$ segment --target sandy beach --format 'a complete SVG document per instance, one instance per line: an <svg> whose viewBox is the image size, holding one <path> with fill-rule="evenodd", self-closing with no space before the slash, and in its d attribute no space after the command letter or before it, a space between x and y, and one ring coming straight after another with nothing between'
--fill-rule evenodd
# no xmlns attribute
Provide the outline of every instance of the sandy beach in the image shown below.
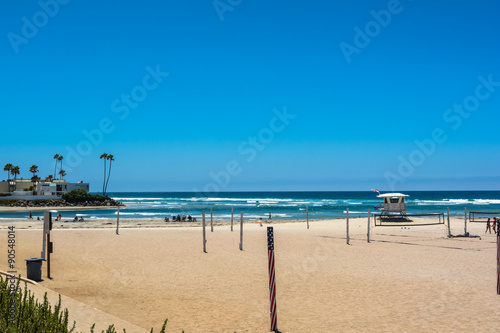
<svg viewBox="0 0 500 333"><path fill-rule="evenodd" d="M51 236L54 246L51 266L52 280L46 279L46 266L43 267L43 280L37 287L67 296L71 317L78 320L78 329L89 331L88 323L95 321L102 327L113 322L105 322L117 317L121 326L131 325L130 332L160 328L164 319L169 318L166 332L269 332L269 301L266 226L274 226L276 262L278 325L280 332L428 332L437 331L460 332L493 332L498 329L492 315L499 307L496 292L496 238L494 234L484 234L485 224L469 223L468 231L482 238L447 238L447 227L443 225L398 227L372 227L371 243L366 242L367 222L365 217L350 220L350 245L346 244L345 219L312 221L308 230L305 221L264 223L262 228L255 222L244 223L243 251L239 251L239 224L235 224L233 233L226 221L217 223L212 233L207 226L207 253L202 252L202 230L198 224L170 224L152 220L122 220L119 236L115 232L115 224L111 221L94 221L90 223L55 223ZM16 225L17 269L24 277L27 271L23 259L40 256L42 238L40 221L21 220L0 223L0 238L7 239L7 225ZM451 231L453 235L464 234L464 218L451 218ZM7 270L7 254L0 250L0 270Z"/></svg>

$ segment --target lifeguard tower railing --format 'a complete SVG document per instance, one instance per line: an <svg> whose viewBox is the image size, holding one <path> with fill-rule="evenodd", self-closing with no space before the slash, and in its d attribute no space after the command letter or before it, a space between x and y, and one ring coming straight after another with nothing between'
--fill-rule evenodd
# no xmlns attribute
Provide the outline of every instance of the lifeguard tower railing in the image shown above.
<svg viewBox="0 0 500 333"><path fill-rule="evenodd" d="M445 214L443 213L410 214L388 215L374 213L373 215L375 224L375 226L398 226L403 227L418 226L437 225L445 223Z"/></svg>
<svg viewBox="0 0 500 333"><path fill-rule="evenodd" d="M487 221L489 217L492 221L494 217L497 217L497 221L500 217L500 212L483 212L469 211L469 222L477 222L482 223L487 222Z"/></svg>

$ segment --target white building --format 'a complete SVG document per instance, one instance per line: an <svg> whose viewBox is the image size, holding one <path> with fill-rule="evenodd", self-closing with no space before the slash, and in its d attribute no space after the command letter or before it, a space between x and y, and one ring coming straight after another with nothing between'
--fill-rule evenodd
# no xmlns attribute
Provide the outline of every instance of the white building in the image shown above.
<svg viewBox="0 0 500 333"><path fill-rule="evenodd" d="M63 194L78 189L82 189L89 193L89 183L77 182L79 183L71 183L64 180L40 181L35 184L36 191L31 190L34 184L31 180L23 179L18 180L0 181L0 193L10 193L10 196L0 197L0 200L38 200L61 199Z"/></svg>
<svg viewBox="0 0 500 333"><path fill-rule="evenodd" d="M78 189L83 189L87 192L89 192L89 183L85 183L81 182L77 183L61 182L39 182L37 188L37 194L43 196L61 196L66 193Z"/></svg>

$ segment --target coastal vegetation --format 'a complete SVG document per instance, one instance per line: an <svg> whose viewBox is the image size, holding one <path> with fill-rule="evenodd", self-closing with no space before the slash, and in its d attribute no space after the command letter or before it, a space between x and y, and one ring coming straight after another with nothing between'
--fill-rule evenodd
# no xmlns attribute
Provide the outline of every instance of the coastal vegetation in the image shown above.
<svg viewBox="0 0 500 333"><path fill-rule="evenodd" d="M40 179L37 175L38 171L39 173L38 166L36 165L32 165L29 170L33 175L31 178L31 180L33 184L32 189L34 193L32 194L36 194L36 190L33 189L36 189L36 185Z"/></svg>
<svg viewBox="0 0 500 333"><path fill-rule="evenodd" d="M69 310L62 308L60 294L58 302L55 306L51 306L45 292L43 302L39 302L27 287L26 282L24 288L21 288L19 278L16 283L11 282L14 279L3 278L0 274L0 332L12 333L17 332L41 332L64 333L79 333L75 331L76 321L70 327L69 320ZM106 331L102 330L101 333L116 333L115 325L109 325ZM159 333L164 333L166 328L167 320L165 320ZM94 333L95 323L90 329L90 333ZM150 332L153 333L153 328Z"/></svg>
<svg viewBox="0 0 500 333"><path fill-rule="evenodd" d="M62 177L64 177L65 173L65 172L62 168L62 162L64 158L62 155L56 154L52 158L56 161L55 165L54 174L52 178L54 179L58 179L56 177L56 173L59 174L61 177L60 179L64 179ZM57 173L57 166L60 162L60 169L59 173ZM64 172L64 175L63 174Z"/></svg>
<svg viewBox="0 0 500 333"><path fill-rule="evenodd" d="M91 194L86 191L82 189L77 189L72 191L71 191L62 195L62 198L66 201L70 203L95 202L103 202L110 198L103 195L95 194Z"/></svg>
<svg viewBox="0 0 500 333"><path fill-rule="evenodd" d="M8 174L7 180L11 179L10 178L10 172L13 167L14 166L10 163L6 164L4 167L4 171L7 171L7 176Z"/></svg>
<svg viewBox="0 0 500 333"><path fill-rule="evenodd" d="M104 196L106 194L110 176L111 170L112 161L114 161L114 155L105 153L103 153L99 158L104 160L104 172L103 187L103 191L102 192ZM109 167L108 172L106 177L106 171L107 161L109 161Z"/></svg>
<svg viewBox="0 0 500 333"><path fill-rule="evenodd" d="M88 207L106 206L111 207L122 206L121 203L107 196L96 194L91 194L82 189L77 189L62 195L62 200L34 200L30 201L24 200L0 200L0 206L17 207Z"/></svg>
<svg viewBox="0 0 500 333"><path fill-rule="evenodd" d="M17 180L17 176L20 175L20 170L19 166L13 166L10 170L11 175L14 176L14 180Z"/></svg>

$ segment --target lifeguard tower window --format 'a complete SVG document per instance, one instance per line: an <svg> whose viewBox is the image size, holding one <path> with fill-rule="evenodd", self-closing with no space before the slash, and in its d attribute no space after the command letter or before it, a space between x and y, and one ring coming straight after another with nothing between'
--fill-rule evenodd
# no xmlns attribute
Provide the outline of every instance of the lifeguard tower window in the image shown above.
<svg viewBox="0 0 500 333"><path fill-rule="evenodd" d="M399 202L399 198L397 197L391 197L390 200L391 203L398 203Z"/></svg>

